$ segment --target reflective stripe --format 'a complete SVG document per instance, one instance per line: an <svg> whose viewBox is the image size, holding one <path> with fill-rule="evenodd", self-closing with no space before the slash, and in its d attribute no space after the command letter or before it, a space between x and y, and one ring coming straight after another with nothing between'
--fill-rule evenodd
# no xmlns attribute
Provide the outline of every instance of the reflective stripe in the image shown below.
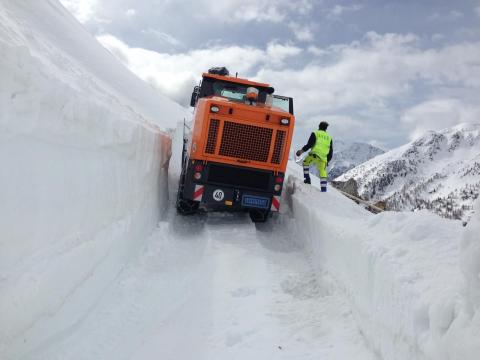
<svg viewBox="0 0 480 360"><path fill-rule="evenodd" d="M271 211L277 212L278 210L279 212L280 204L280 197L278 196L273 196L272 198L271 207Z"/></svg>
<svg viewBox="0 0 480 360"><path fill-rule="evenodd" d="M204 190L204 186L202 185L195 185L195 190L193 196L193 200L196 201L201 201L203 197Z"/></svg>
<svg viewBox="0 0 480 360"><path fill-rule="evenodd" d="M327 192L327 179L324 177L320 178L321 193L322 192Z"/></svg>

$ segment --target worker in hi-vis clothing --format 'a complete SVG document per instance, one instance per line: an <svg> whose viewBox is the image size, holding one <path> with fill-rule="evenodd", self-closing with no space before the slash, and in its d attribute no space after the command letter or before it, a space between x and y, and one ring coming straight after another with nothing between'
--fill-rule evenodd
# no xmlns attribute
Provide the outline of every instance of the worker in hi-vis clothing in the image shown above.
<svg viewBox="0 0 480 360"><path fill-rule="evenodd" d="M304 183L309 184L311 183L309 171L310 165L315 165L318 170L320 178L321 192L327 192L327 166L333 155L333 143L332 138L326 131L329 124L323 120L319 125L319 130L312 132L312 133L306 145L295 153L298 157L309 149L311 149L309 153L305 158L303 162L304 179Z"/></svg>

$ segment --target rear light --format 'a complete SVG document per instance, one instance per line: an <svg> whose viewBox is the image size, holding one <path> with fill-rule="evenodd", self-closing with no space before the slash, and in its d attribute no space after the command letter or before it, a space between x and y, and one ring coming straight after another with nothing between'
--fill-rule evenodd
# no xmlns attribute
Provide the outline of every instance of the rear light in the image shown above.
<svg viewBox="0 0 480 360"><path fill-rule="evenodd" d="M280 121L281 124L284 125L289 125L290 121L288 118L282 118Z"/></svg>
<svg viewBox="0 0 480 360"><path fill-rule="evenodd" d="M197 164L196 166L195 164L194 170L197 172L201 172L203 170L203 166L201 164Z"/></svg>
<svg viewBox="0 0 480 360"><path fill-rule="evenodd" d="M283 178L279 176L275 178L275 183L280 184L283 182Z"/></svg>
<svg viewBox="0 0 480 360"><path fill-rule="evenodd" d="M202 176L203 175L199 172L195 172L197 173L194 173L194 179L196 180L200 180Z"/></svg>
<svg viewBox="0 0 480 360"><path fill-rule="evenodd" d="M281 185L280 184L276 184L274 187L274 191L276 191L277 192L281 190Z"/></svg>
<svg viewBox="0 0 480 360"><path fill-rule="evenodd" d="M210 111L216 113L220 111L218 110L220 110L218 106L211 106Z"/></svg>

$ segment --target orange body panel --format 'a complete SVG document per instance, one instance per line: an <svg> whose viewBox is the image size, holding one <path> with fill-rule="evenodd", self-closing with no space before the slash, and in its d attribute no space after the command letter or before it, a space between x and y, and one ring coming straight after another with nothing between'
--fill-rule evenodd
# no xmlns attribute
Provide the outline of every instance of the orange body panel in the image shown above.
<svg viewBox="0 0 480 360"><path fill-rule="evenodd" d="M199 99L195 110L192 134L189 150L189 156L191 160L209 161L239 166L268 170L285 173L288 160L289 151L292 139L295 120L293 115L278 108L261 104L251 105L235 102L222 97L213 96ZM268 84L255 83L244 79L207 74L203 75L244 84L268 87ZM284 125L280 123L280 119L289 119L289 125ZM215 113L210 110L212 106L218 107L219 111Z"/></svg>

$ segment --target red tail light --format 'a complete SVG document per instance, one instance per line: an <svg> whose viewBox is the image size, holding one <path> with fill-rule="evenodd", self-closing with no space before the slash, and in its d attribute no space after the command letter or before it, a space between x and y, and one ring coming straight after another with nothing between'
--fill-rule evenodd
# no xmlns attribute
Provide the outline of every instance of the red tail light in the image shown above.
<svg viewBox="0 0 480 360"><path fill-rule="evenodd" d="M283 178L279 176L275 178L275 183L281 184L283 182Z"/></svg>
<svg viewBox="0 0 480 360"><path fill-rule="evenodd" d="M196 166L195 164L194 170L197 172L201 172L203 170L203 166L201 164L197 164Z"/></svg>

